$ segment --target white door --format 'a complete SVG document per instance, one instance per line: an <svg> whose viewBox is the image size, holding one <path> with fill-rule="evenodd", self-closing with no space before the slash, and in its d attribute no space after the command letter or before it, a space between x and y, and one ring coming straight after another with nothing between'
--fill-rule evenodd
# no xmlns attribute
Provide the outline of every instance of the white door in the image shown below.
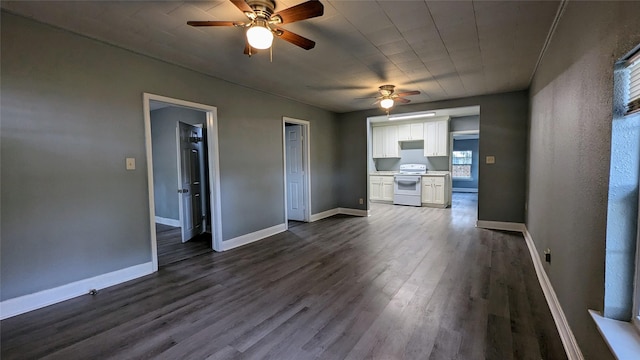
<svg viewBox="0 0 640 360"><path fill-rule="evenodd" d="M305 178L303 159L303 143L304 139L302 135L302 125L288 125L285 127L286 139L286 159L287 203L288 220L305 221L305 198L304 194Z"/></svg>
<svg viewBox="0 0 640 360"><path fill-rule="evenodd" d="M202 129L182 122L178 122L177 134L178 138L178 187L182 242L185 242L202 233L203 231L203 222L201 188L201 177L200 160L202 149Z"/></svg>

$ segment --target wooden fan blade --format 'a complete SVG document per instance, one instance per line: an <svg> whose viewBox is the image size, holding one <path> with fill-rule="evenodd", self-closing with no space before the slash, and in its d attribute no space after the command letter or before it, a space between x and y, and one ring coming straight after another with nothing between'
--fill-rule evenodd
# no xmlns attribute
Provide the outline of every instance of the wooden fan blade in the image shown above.
<svg viewBox="0 0 640 360"><path fill-rule="evenodd" d="M230 0L240 11L245 12L253 13L253 9L243 0Z"/></svg>
<svg viewBox="0 0 640 360"><path fill-rule="evenodd" d="M410 103L410 100L400 97L396 98L393 100L395 101L406 104L406 103Z"/></svg>
<svg viewBox="0 0 640 360"><path fill-rule="evenodd" d="M239 22L227 21L188 21L187 24L191 26L197 27L206 26L233 26L239 25L243 24Z"/></svg>
<svg viewBox="0 0 640 360"><path fill-rule="evenodd" d="M416 91L418 90L414 91L410 91L399 93L397 95L398 97L402 97L412 95L419 95L420 93L420 91Z"/></svg>
<svg viewBox="0 0 640 360"><path fill-rule="evenodd" d="M276 28L276 32L280 34L278 36L284 40L289 42L306 50L309 50L315 47L315 42L311 40L281 28Z"/></svg>
<svg viewBox="0 0 640 360"><path fill-rule="evenodd" d="M283 10L273 15L272 18L275 16L279 16L281 19L281 23L285 24L307 19L315 17L322 16L324 12L324 6L318 0L312 0Z"/></svg>

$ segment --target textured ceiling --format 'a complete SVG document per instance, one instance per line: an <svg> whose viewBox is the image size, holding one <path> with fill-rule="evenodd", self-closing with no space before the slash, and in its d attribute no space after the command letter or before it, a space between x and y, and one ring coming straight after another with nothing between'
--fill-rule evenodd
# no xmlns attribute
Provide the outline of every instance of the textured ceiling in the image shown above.
<svg viewBox="0 0 640 360"><path fill-rule="evenodd" d="M409 97L415 103L526 89L559 5L559 1L352 1L320 0L324 6L324 16L282 26L286 29L316 41L316 48L306 51L281 40L274 40L272 63L266 50L249 58L243 54L244 34L240 28L224 27L193 28L185 24L189 20L224 20L243 21L247 18L228 0L207 1L1 1L3 9L124 48L252 88L289 98L337 112L344 112L372 108L373 100L359 98L375 95L378 86L389 83L396 85L398 91L419 90L422 94ZM304 2L300 0L277 0L276 11Z"/></svg>

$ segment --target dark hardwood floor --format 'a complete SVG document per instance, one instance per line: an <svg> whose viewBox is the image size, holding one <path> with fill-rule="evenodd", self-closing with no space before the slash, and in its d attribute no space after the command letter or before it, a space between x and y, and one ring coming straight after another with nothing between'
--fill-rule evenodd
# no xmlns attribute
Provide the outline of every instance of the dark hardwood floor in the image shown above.
<svg viewBox="0 0 640 360"><path fill-rule="evenodd" d="M181 228L156 223L156 234L158 253L158 264L160 268L166 265L191 258L208 252L212 252L211 233L203 233L184 243L181 240Z"/></svg>
<svg viewBox="0 0 640 360"><path fill-rule="evenodd" d="M371 218L336 216L312 223L298 225L285 232L253 244L222 253L210 252L165 266L157 273L103 290L94 296L88 295L1 321L1 359L132 359L145 358L170 359L567 359L540 287L523 238L518 234L476 229L476 194L455 194L453 207L449 209L419 208L373 204Z"/></svg>

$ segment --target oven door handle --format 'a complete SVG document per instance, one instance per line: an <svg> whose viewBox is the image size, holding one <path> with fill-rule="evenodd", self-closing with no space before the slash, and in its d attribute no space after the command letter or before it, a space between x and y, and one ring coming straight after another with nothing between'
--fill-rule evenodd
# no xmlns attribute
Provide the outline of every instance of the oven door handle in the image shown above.
<svg viewBox="0 0 640 360"><path fill-rule="evenodd" d="M418 184L420 181L419 177L418 179L414 180L407 180L397 179L395 180L397 184L403 183L408 185L413 184Z"/></svg>

